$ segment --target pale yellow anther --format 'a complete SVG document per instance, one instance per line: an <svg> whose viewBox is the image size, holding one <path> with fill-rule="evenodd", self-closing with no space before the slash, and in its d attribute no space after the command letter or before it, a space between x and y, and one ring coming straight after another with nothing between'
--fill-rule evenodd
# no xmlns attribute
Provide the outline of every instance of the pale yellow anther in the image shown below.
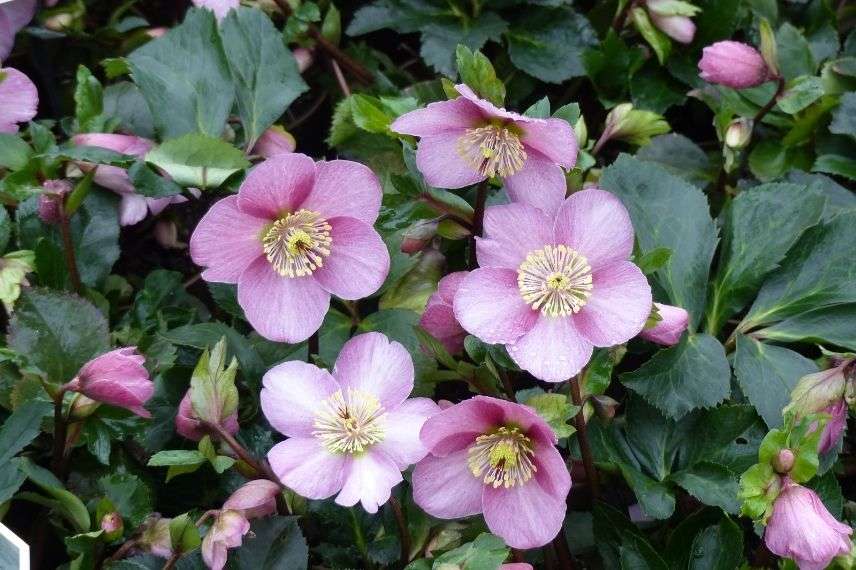
<svg viewBox="0 0 856 570"><path fill-rule="evenodd" d="M323 266L323 261L330 253L332 242L330 225L318 213L307 210L299 210L275 221L262 236L263 249L268 260L276 272L285 277L301 277L310 275L317 269Z"/></svg>
<svg viewBox="0 0 856 570"><path fill-rule="evenodd" d="M547 245L541 249L530 252L518 269L518 285L521 296L526 303L546 316L567 316L578 312L587 302L593 288L592 270L585 257L570 247L559 245Z"/></svg>
<svg viewBox="0 0 856 570"><path fill-rule="evenodd" d="M360 390L348 389L346 393L340 389L323 402L315 417L313 433L330 452L335 453L360 454L373 445L383 440L385 435L385 411L378 399L371 394Z"/></svg>
<svg viewBox="0 0 856 570"><path fill-rule="evenodd" d="M508 128L500 125L489 125L483 127L468 129L458 141L457 148L459 155L478 172L487 177L498 175L502 177L509 177L518 172L523 168L527 155L518 135Z"/></svg>
<svg viewBox="0 0 856 570"><path fill-rule="evenodd" d="M468 465L472 474L487 484L496 488L501 486L507 488L526 483L538 469L533 460L534 453L531 440L516 427L502 427L494 432L478 436L473 444L468 450Z"/></svg>

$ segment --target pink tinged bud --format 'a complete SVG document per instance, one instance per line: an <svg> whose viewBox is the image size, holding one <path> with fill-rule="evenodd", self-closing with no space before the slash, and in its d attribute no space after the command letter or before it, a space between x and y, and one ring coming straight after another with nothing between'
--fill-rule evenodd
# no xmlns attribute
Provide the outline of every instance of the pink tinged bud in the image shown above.
<svg viewBox="0 0 856 570"><path fill-rule="evenodd" d="M679 307L657 303L654 303L661 320L657 321L653 327L645 329L640 333L641 337L649 341L668 346L676 344L680 341L681 336L688 326L689 315L685 309Z"/></svg>
<svg viewBox="0 0 856 570"><path fill-rule="evenodd" d="M846 362L824 371L803 376L791 392L791 403L785 408L785 412L795 412L798 418L824 411L837 404L844 398L846 381L843 371L847 364Z"/></svg>
<svg viewBox="0 0 856 570"><path fill-rule="evenodd" d="M467 333L456 318L454 308L454 300L461 283L468 274L467 272L456 272L443 277L438 284L438 289L429 299L419 322L420 326L442 343L446 350L451 354L457 354L462 352Z"/></svg>
<svg viewBox="0 0 856 570"><path fill-rule="evenodd" d="M66 180L48 180L43 183L43 191L38 200L38 216L44 223L51 224L55 224L59 222L60 218L60 213L59 202L63 200L65 195L71 192L73 188L72 184Z"/></svg>
<svg viewBox="0 0 856 570"><path fill-rule="evenodd" d="M257 518L273 514L277 511L276 498L282 489L275 483L268 480L259 479L248 482L233 493L223 505L224 509L236 511L248 519Z"/></svg>
<svg viewBox="0 0 856 570"><path fill-rule="evenodd" d="M652 11L649 14L654 25L667 35L676 41L683 44L688 44L692 42L696 29L694 22L689 17L677 15L664 16Z"/></svg>
<svg viewBox="0 0 856 570"><path fill-rule="evenodd" d="M769 79L771 75L763 58L757 50L746 44L733 41L722 41L703 48L703 55L698 65L701 78L709 82L723 85L737 89L741 89L759 85Z"/></svg>
<svg viewBox="0 0 856 570"><path fill-rule="evenodd" d="M104 534L104 538L109 541L115 540L122 535L124 527L123 520L120 514L116 512L110 512L103 516L100 523L100 527Z"/></svg>
<svg viewBox="0 0 856 570"><path fill-rule="evenodd" d="M849 526L841 523L832 516L814 491L791 482L787 481L784 488L775 501L772 512L765 531L764 538L767 548L776 555L793 559L801 570L820 570L826 567L835 556L848 554L851 549L850 537L852 530Z"/></svg>
<svg viewBox="0 0 856 570"><path fill-rule="evenodd" d="M70 417L76 420L80 420L90 416L100 407L101 403L87 397L82 394L78 394L72 402L70 410Z"/></svg>
<svg viewBox="0 0 856 570"><path fill-rule="evenodd" d="M314 58L312 51L306 48L299 47L294 49L292 53L297 63L299 72L302 73L308 69L312 65Z"/></svg>
<svg viewBox="0 0 856 570"><path fill-rule="evenodd" d="M204 538L201 547L202 556L205 563L210 570L222 570L227 562L227 549L241 546L243 536L250 530L250 525L246 518L239 512L231 510L222 510Z"/></svg>
<svg viewBox="0 0 856 570"><path fill-rule="evenodd" d="M773 466L776 472L780 474L785 475L792 470L795 462L795 455L792 450L786 448L779 451L773 462Z"/></svg>
<svg viewBox="0 0 856 570"><path fill-rule="evenodd" d="M97 357L84 365L73 380L66 385L66 389L77 392L99 402L125 408L144 418L148 418L152 415L142 406L153 395L154 387L144 366L145 358L136 351L136 347L126 347L114 350Z"/></svg>
<svg viewBox="0 0 856 570"><path fill-rule="evenodd" d="M407 229L403 235L400 248L401 252L410 255L417 253L421 251L430 244L433 239L437 234L438 222L435 220L421 220L416 222Z"/></svg>
<svg viewBox="0 0 856 570"><path fill-rule="evenodd" d="M837 445L846 427L847 414L848 412L846 403L843 399L823 410L825 413L831 416L825 425L818 444L818 453L823 454L829 451Z"/></svg>
<svg viewBox="0 0 856 570"><path fill-rule="evenodd" d="M296 146L296 141L293 136L280 126L274 125L263 132L256 142L251 151L251 154L259 155L265 158L270 158L276 155L295 152Z"/></svg>
<svg viewBox="0 0 856 570"><path fill-rule="evenodd" d="M148 520L138 542L139 547L144 551L163 558L168 558L172 556L172 547L169 526L171 519L165 518L158 518L155 520Z"/></svg>
<svg viewBox="0 0 856 570"><path fill-rule="evenodd" d="M732 121L726 131L725 138L725 144L732 149L740 149L746 147L751 139L753 128L753 123L752 119L746 118L739 118Z"/></svg>
<svg viewBox="0 0 856 570"><path fill-rule="evenodd" d="M206 435L211 435L203 429L192 408L191 395L191 391L189 388L179 404L178 411L175 420L176 430L178 434L190 440L199 441ZM238 432L239 426L236 413L222 420L222 425L227 432L233 435Z"/></svg>

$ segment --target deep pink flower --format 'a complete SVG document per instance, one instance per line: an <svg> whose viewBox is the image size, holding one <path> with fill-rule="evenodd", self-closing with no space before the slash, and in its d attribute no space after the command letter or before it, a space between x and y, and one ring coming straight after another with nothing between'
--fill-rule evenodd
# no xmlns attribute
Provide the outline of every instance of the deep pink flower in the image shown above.
<svg viewBox="0 0 856 570"><path fill-rule="evenodd" d="M75 378L65 385L66 389L77 392L99 402L127 409L144 418L148 418L152 416L143 406L151 397L154 391L154 386L144 365L145 358L136 351L136 347L124 347L103 354L87 362L80 370Z"/></svg>
<svg viewBox="0 0 856 570"><path fill-rule="evenodd" d="M229 196L214 204L199 223L190 240L190 253L196 263L207 268L201 275L209 282L238 283L238 300L252 326L263 336L271 340L293 343L303 341L319 329L329 306L331 294L350 300L366 297L378 289L388 274L390 260L386 246L372 226L378 216L382 193L379 181L370 169L359 163L341 160L315 163L304 154L283 154L267 160L254 167L241 185L237 196Z"/></svg>
<svg viewBox="0 0 856 570"><path fill-rule="evenodd" d="M417 166L430 186L444 188L461 188L498 175L504 179L506 189L512 200L526 202L552 215L565 197L566 183L562 168L571 169L576 161L578 147L572 126L559 118L537 119L507 111L477 97L470 87L462 84L455 87L462 96L453 100L431 103L427 107L407 113L395 120L390 127L394 132L420 137L416 157Z"/></svg>
<svg viewBox="0 0 856 570"><path fill-rule="evenodd" d="M219 21L226 17L229 11L238 7L240 3L240 0L193 0L193 4L197 7L206 8L214 12L216 19Z"/></svg>
<svg viewBox="0 0 856 570"><path fill-rule="evenodd" d="M414 469L412 478L414 501L429 514L442 519L460 518L482 513L491 532L501 537L511 547L524 549L542 546L554 538L561 529L566 509L566 498L571 486L571 478L563 459L555 447L557 439L549 425L533 410L527 406L484 396L477 396L444 410L428 419L420 431L420 438L430 453Z"/></svg>
<svg viewBox="0 0 856 570"><path fill-rule="evenodd" d="M684 308L657 303L654 304L661 319L651 328L643 329L640 334L641 337L649 341L668 346L670 346L678 343L683 333L687 328L689 320L689 314Z"/></svg>
<svg viewBox="0 0 856 570"><path fill-rule="evenodd" d="M840 439L846 427L848 408L846 401L841 399L823 411L831 416L825 425L818 444L818 453L823 454L835 447Z"/></svg>
<svg viewBox="0 0 856 570"><path fill-rule="evenodd" d="M18 123L26 123L36 115L38 103L38 92L36 87L26 75L14 68L0 68L0 133L18 133Z"/></svg>
<svg viewBox="0 0 856 570"><path fill-rule="evenodd" d="M275 482L263 479L249 481L234 492L223 505L223 509L238 511L247 519L257 518L277 513L276 498L282 490Z"/></svg>
<svg viewBox="0 0 856 570"><path fill-rule="evenodd" d="M774 502L773 509L765 530L764 537L767 548L776 555L793 559L801 570L823 570L837 556L848 554L851 549L850 537L852 530L848 525L840 523L831 515L815 492L786 479L783 489Z"/></svg>
<svg viewBox="0 0 856 570"><path fill-rule="evenodd" d="M197 441L201 440L207 433L201 426L198 419L193 411L191 399L191 389L189 388L180 402L175 420L175 424L177 433L185 438ZM233 435L239 431L237 412L222 420L222 427L229 433Z"/></svg>
<svg viewBox="0 0 856 570"><path fill-rule="evenodd" d="M456 319L453 306L455 296L461 283L468 273L463 271L449 274L439 281L438 289L428 300L426 308L419 323L424 329L441 342L449 353L456 354L462 351L467 333Z"/></svg>
<svg viewBox="0 0 856 570"><path fill-rule="evenodd" d="M427 452L419 437L419 431L426 419L440 409L428 398L407 398L413 388L414 370L410 355L402 345L379 333L367 333L353 337L342 348L332 373L301 361L288 361L273 368L264 376L261 403L264 414L272 426L289 438L273 447L267 455L271 466L284 485L309 499L325 499L337 493L336 503L351 507L360 501L367 512L374 513L389 499L392 488L402 481L401 471L424 457Z"/></svg>
<svg viewBox="0 0 856 570"><path fill-rule="evenodd" d="M275 125L265 130L255 143L250 153L259 155L265 158L270 158L279 154L295 152L296 142L293 136L280 126Z"/></svg>
<svg viewBox="0 0 856 570"><path fill-rule="evenodd" d="M95 183L116 193L121 197L119 209L120 224L124 226L136 224L145 218L147 214L157 215L171 204L183 203L187 201L186 197L179 195L157 198L150 198L137 194L124 168L108 165L94 165L84 162L78 164L86 173L95 166ZM145 138L129 135L102 133L87 133L73 136L71 140L75 145L97 147L132 156L142 158L154 146L153 142Z"/></svg>
<svg viewBox="0 0 856 570"><path fill-rule="evenodd" d="M720 84L737 89L741 89L759 85L770 79L770 72L761 54L754 48L746 44L734 41L720 41L704 48L702 58L698 64L701 78L709 82Z"/></svg>
<svg viewBox="0 0 856 570"><path fill-rule="evenodd" d="M11 52L14 42L16 34L31 20L35 13L36 7L36 0L11 0L11 1L0 4L0 61L5 60ZM0 110L4 104L0 101Z"/></svg>
<svg viewBox="0 0 856 570"><path fill-rule="evenodd" d="M241 547L243 536L250 531L250 522L240 513L233 510L223 510L217 516L214 523L202 541L201 551L204 562L210 570L223 570L227 560L227 549Z"/></svg>
<svg viewBox="0 0 856 570"><path fill-rule="evenodd" d="M652 304L650 286L637 266L628 261L633 249L634 234L629 215L615 195L598 189L588 189L570 195L552 217L526 204L511 204L487 208L484 219L484 238L477 238L478 269L471 272L460 285L454 304L455 315L465 330L487 343L504 344L517 364L541 380L556 382L566 380L579 372L590 358L594 347L607 347L622 343L639 334L650 314Z"/></svg>

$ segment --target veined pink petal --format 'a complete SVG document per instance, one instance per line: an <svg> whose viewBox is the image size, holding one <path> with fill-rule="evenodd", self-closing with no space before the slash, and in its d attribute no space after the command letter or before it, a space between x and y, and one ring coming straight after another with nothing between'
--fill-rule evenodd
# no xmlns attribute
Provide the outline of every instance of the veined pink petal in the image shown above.
<svg viewBox="0 0 856 570"><path fill-rule="evenodd" d="M533 570L532 565L527 563L508 563L502 564L499 568L499 570Z"/></svg>
<svg viewBox="0 0 856 570"><path fill-rule="evenodd" d="M605 266L593 273L593 289L587 303L573 318L574 323L581 335L595 346L606 347L622 343L639 334L650 314L652 305L650 285L638 267L629 261L623 261Z"/></svg>
<svg viewBox="0 0 856 570"><path fill-rule="evenodd" d="M32 81L23 73L13 68L1 68L0 73L0 133L14 133L18 131L18 123L23 123L29 121L36 115L38 103L38 91Z"/></svg>
<svg viewBox="0 0 856 570"><path fill-rule="evenodd" d="M315 165L312 159L306 155L294 153L274 156L255 166L249 173L239 188L237 207L246 214L271 220L278 218L284 214L298 209L309 194L315 179Z"/></svg>
<svg viewBox="0 0 856 570"><path fill-rule="evenodd" d="M298 207L316 212L328 219L344 216L362 221L371 226L378 217L383 192L377 177L371 169L361 163L345 160L316 162L315 182L310 192Z"/></svg>
<svg viewBox="0 0 856 570"><path fill-rule="evenodd" d="M418 144L416 155L416 161L418 169L423 175L427 184L434 187L455 189L471 185L483 180L487 177L482 175L468 162L463 158L458 150L458 140L463 133L449 131L441 134L423 137Z"/></svg>
<svg viewBox="0 0 856 570"><path fill-rule="evenodd" d="M505 410L499 403L499 399L477 396L445 409L426 420L419 437L433 456L444 456L465 448L472 444L476 437L502 425L505 418Z"/></svg>
<svg viewBox="0 0 856 570"><path fill-rule="evenodd" d="M121 226L126 226L133 225L143 220L148 213L148 205L145 197L134 193L120 193L119 214L119 222ZM99 171L103 166L98 167ZM98 185L104 186L102 183ZM94 177L97 178L98 174Z"/></svg>
<svg viewBox="0 0 856 570"><path fill-rule="evenodd" d="M518 365L540 380L551 382L559 382L567 380L578 373L588 363L593 351L592 343L586 339L576 327L571 317L551 317L540 315L537 322L531 330L514 343L507 346L509 355Z"/></svg>
<svg viewBox="0 0 856 570"><path fill-rule="evenodd" d="M215 282L237 283L242 272L254 261L264 255L260 237L267 220L243 213L238 207L238 196L229 196L215 203L199 222L190 239L190 254L195 264L206 268L202 275L206 281Z"/></svg>
<svg viewBox="0 0 856 570"><path fill-rule="evenodd" d="M345 343L340 352L335 364L333 375L343 389L359 390L375 396L387 410L395 409L404 401L413 389L414 381L414 369L410 354L400 343L390 340L382 333L370 332L355 336Z"/></svg>
<svg viewBox="0 0 856 570"><path fill-rule="evenodd" d="M523 131L521 140L528 153L533 149L545 157L550 161L566 169L571 169L576 163L578 148L576 137L572 126L567 121L557 118L550 118L534 122L529 122L519 125Z"/></svg>
<svg viewBox="0 0 856 570"><path fill-rule="evenodd" d="M509 204L489 207L484 214L484 238L478 239L477 244L478 260L480 267L498 267L517 270L530 252L541 249L546 245L553 243L552 220L542 211L530 205L522 203Z"/></svg>
<svg viewBox="0 0 856 570"><path fill-rule="evenodd" d="M379 506L387 502L391 495L391 489L403 480L401 473L393 460L381 452L373 449L363 454L349 456L344 469L345 480L342 489L335 499L336 504L348 507L353 506L359 501L368 513L376 513Z"/></svg>
<svg viewBox="0 0 856 570"><path fill-rule="evenodd" d="M291 278L284 277L275 272L265 257L259 257L243 271L238 281L238 302L244 310L247 319L256 331L267 339L281 342L296 343L307 339L320 328L329 307L330 294L321 288L312 276Z"/></svg>
<svg viewBox="0 0 856 570"><path fill-rule="evenodd" d="M127 409L142 417L148 418L152 415L142 406L150 399L154 392L154 385L144 367L145 358L136 351L136 347L123 347L103 354L87 362L80 370L75 378L67 384L68 388L97 401Z"/></svg>
<svg viewBox="0 0 856 570"><path fill-rule="evenodd" d="M619 199L611 193L595 188L591 188L573 194L567 198L557 214L554 229L556 242L565 244L585 256L594 271L606 265L619 261L627 260L632 253L634 233L629 214Z"/></svg>
<svg viewBox="0 0 856 570"><path fill-rule="evenodd" d="M514 112L508 111L506 109L497 107L492 103L484 99L479 98L477 94L466 84L459 84L454 87L464 98L479 108L484 118L488 119L493 118L499 118L522 123L540 122L540 119L531 118Z"/></svg>
<svg viewBox="0 0 856 570"><path fill-rule="evenodd" d="M348 455L330 453L315 437L307 438L300 437L288 439L275 445L267 454L272 469L283 484L302 496L311 499L325 499L335 494L342 488L345 478L345 471Z"/></svg>
<svg viewBox="0 0 856 570"><path fill-rule="evenodd" d="M175 204L179 204L187 202L188 200L185 196L179 195L174 195L161 198L151 198L147 197L146 200L149 210L153 216L157 216L170 205Z"/></svg>
<svg viewBox="0 0 856 570"><path fill-rule="evenodd" d="M412 473L413 496L415 503L428 514L437 518L450 519L472 516L482 512L482 495L483 483L470 472L468 465L468 449L462 449L444 457L429 455L416 465Z"/></svg>
<svg viewBox="0 0 856 570"><path fill-rule="evenodd" d="M330 248L330 255L323 260L323 265L314 272L313 277L323 288L340 298L350 300L360 299L369 296L378 290L383 283L389 271L390 261L388 250L380 236L369 223L354 218L343 216L326 220L331 226L332 244Z"/></svg>
<svg viewBox="0 0 856 570"><path fill-rule="evenodd" d="M269 423L279 432L290 437L311 437L315 429L314 424L316 412L323 402L341 387L328 371L301 361L287 361L270 369L263 377L263 387L260 398L262 410Z"/></svg>
<svg viewBox="0 0 856 570"><path fill-rule="evenodd" d="M513 425L518 427L524 432L535 442L548 448L552 449L558 440L554 432L547 422L530 406L511 402L507 400L482 396L476 396L479 400L487 401L502 409L502 419L499 425Z"/></svg>
<svg viewBox="0 0 856 570"><path fill-rule="evenodd" d="M372 448L381 451L396 463L400 471L424 458L428 451L420 439L419 434L422 427L427 419L440 411L439 406L428 398L413 398L404 401L400 406L386 413L384 439Z"/></svg>
<svg viewBox="0 0 856 570"><path fill-rule="evenodd" d="M761 54L753 47L744 43L729 40L717 42L704 48L702 57L698 64L701 78L709 82L725 85L737 89L741 89L759 85L769 79L770 71Z"/></svg>
<svg viewBox="0 0 856 570"><path fill-rule="evenodd" d="M452 305L456 294L461 284L468 274L466 271L459 271L448 274L439 280L437 292L442 299L447 304Z"/></svg>
<svg viewBox="0 0 856 570"><path fill-rule="evenodd" d="M456 354L462 352L467 332L459 323L455 315L453 306L444 302L432 305L429 299L429 304L420 318L419 325L439 341L450 354Z"/></svg>
<svg viewBox="0 0 856 570"><path fill-rule="evenodd" d="M505 344L514 342L529 332L538 320L539 313L526 304L519 292L516 270L492 268L480 268L471 272L461 285L455 300L454 308L456 318L464 329L489 344Z"/></svg>
<svg viewBox="0 0 856 570"><path fill-rule="evenodd" d="M465 129L476 126L484 117L477 107L464 97L456 99L431 103L424 108L409 112L397 118L390 126L390 130L397 133L421 137L437 135L454 131L454 136L461 136Z"/></svg>
<svg viewBox="0 0 856 570"><path fill-rule="evenodd" d="M540 210L552 219L564 201L567 188L567 182L561 168L539 153L532 151L529 155L522 170L510 177L504 179L506 191L512 202L530 205Z"/></svg>

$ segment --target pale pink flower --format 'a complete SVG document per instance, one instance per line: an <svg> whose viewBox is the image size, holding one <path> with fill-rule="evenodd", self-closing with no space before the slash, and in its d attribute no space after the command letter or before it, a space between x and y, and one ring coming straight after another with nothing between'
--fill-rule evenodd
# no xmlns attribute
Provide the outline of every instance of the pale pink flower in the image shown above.
<svg viewBox="0 0 856 570"><path fill-rule="evenodd" d="M402 345L379 333L367 333L351 338L341 349L332 373L302 361L288 361L273 368L264 377L260 403L265 416L272 426L290 438L273 447L268 454L271 467L285 486L310 499L325 499L336 494L335 503L351 507L359 501L367 512L374 513L389 499L392 488L402 481L401 471L424 457L427 452L419 437L419 431L426 419L440 410L434 402L426 398L407 398L414 386L414 369L410 355Z"/></svg>
<svg viewBox="0 0 856 570"><path fill-rule="evenodd" d="M512 201L524 201L552 215L565 197L566 183L562 169L571 169L576 162L578 147L572 126L559 118L537 119L510 112L478 97L466 84L455 86L461 96L453 100L431 103L427 107L404 114L393 122L390 128L394 132L420 137L416 155L417 166L429 185L441 188L461 188L500 175Z"/></svg>
<svg viewBox="0 0 856 570"><path fill-rule="evenodd" d="M175 420L176 431L180 435L190 440L199 441L209 432L202 428L198 419L193 411L191 399L191 388L189 388L180 402ZM233 435L238 432L239 428L237 416L236 412L222 420L222 427L229 433Z"/></svg>
<svg viewBox="0 0 856 570"><path fill-rule="evenodd" d="M227 562L227 549L241 547L243 536L249 532L251 523L240 513L233 510L223 510L217 516L213 524L202 541L201 550L203 560L210 570L222 570Z"/></svg>
<svg viewBox="0 0 856 570"><path fill-rule="evenodd" d="M464 347L464 340L467 334L456 318L454 312L454 299L460 285L468 273L463 271L449 274L439 281L438 289L428 300L425 310L420 319L419 325L441 342L450 355L460 353Z"/></svg>
<svg viewBox="0 0 856 570"><path fill-rule="evenodd" d="M814 491L785 479L783 489L773 504L773 509L765 530L764 539L767 548L776 555L793 559L801 570L824 570L835 556L847 555L851 549L850 537L852 530L848 525L840 523L832 516Z"/></svg>
<svg viewBox="0 0 856 570"><path fill-rule="evenodd" d="M187 202L187 198L179 195L156 198L147 197L137 194L125 168L108 165L95 165L82 161L79 166L85 173L95 167L95 183L116 193L121 197L119 212L120 224L124 226L136 224L145 218L150 211L152 215L159 215L168 205ZM71 140L75 145L98 147L142 159L154 145L153 141L138 136L104 133L87 133L73 136Z"/></svg>
<svg viewBox="0 0 856 570"><path fill-rule="evenodd" d="M632 252L634 233L628 212L614 194L593 188L575 193L565 200L553 216L521 203L490 207L484 212L484 238L477 238L478 269L471 272L460 285L454 301L455 315L465 330L487 343L506 345L510 356L519 366L543 381L562 382L578 373L590 358L594 347L607 347L623 343L640 333L650 314L652 304L650 286L639 268L628 260Z"/></svg>
<svg viewBox="0 0 856 570"><path fill-rule="evenodd" d="M219 21L226 17L229 11L236 8L240 5L240 0L193 0L193 4L197 7L206 8L214 12L216 19Z"/></svg>
<svg viewBox="0 0 856 570"><path fill-rule="evenodd" d="M142 417L147 418L152 416L143 406L151 397L154 391L154 385L144 367L145 358L137 352L136 347L124 347L103 354L87 362L80 370L75 378L64 386L68 390L81 393L87 397L102 403L125 408Z"/></svg>
<svg viewBox="0 0 856 570"><path fill-rule="evenodd" d="M5 60L11 52L16 35L22 28L26 26L35 14L36 6L36 0L11 0L10 2L0 3L0 61ZM0 99L0 110L5 105Z"/></svg>
<svg viewBox="0 0 856 570"><path fill-rule="evenodd" d="M373 226L379 212L382 192L378 179L370 169L359 163L341 160L315 163L304 154L282 154L267 160L254 167L241 185L237 196L229 196L214 204L199 223L190 240L190 252L194 262L206 268L202 275L209 282L237 283L237 298L248 320L261 335L271 340L293 343L303 341L319 329L329 306L331 294L350 300L366 297L378 289L388 274L390 260L387 248Z"/></svg>
<svg viewBox="0 0 856 570"><path fill-rule="evenodd" d="M561 530L566 510L566 498L571 486L571 478L564 461L555 447L557 439L549 425L532 409L527 406L484 396L477 396L442 411L426 420L419 437L430 452L414 469L412 478L414 502L430 515L444 519L460 518L482 513L491 532L501 537L510 547L523 549L539 547L551 541Z"/></svg>
<svg viewBox="0 0 856 570"><path fill-rule="evenodd" d="M737 89L741 89L756 86L770 79L770 72L761 54L753 46L731 40L718 42L704 48L702 57L698 64L701 78L709 82L723 85Z"/></svg>
<svg viewBox="0 0 856 570"><path fill-rule="evenodd" d="M837 445L846 427L848 411L848 406L843 398L824 410L825 413L831 416L825 425L818 444L818 453L823 454L827 452Z"/></svg>
<svg viewBox="0 0 856 570"><path fill-rule="evenodd" d="M224 509L240 512L247 519L262 517L276 513L276 497L281 493L281 488L275 482L263 479L249 481L234 492L223 505Z"/></svg>
<svg viewBox="0 0 856 570"><path fill-rule="evenodd" d="M256 142L251 150L251 154L259 155L265 158L270 158L279 154L295 152L296 142L293 136L280 126L274 125L265 130Z"/></svg>
<svg viewBox="0 0 856 570"><path fill-rule="evenodd" d="M13 68L0 68L0 133L15 133L19 131L18 123L24 123L29 121L36 115L38 103L38 92L36 87L30 79L23 73Z"/></svg>
<svg viewBox="0 0 856 570"><path fill-rule="evenodd" d="M689 320L689 314L684 308L658 303L654 303L661 320L657 322L653 327L644 329L641 331L640 335L643 339L663 345L670 346L678 343L683 333L687 328Z"/></svg>

